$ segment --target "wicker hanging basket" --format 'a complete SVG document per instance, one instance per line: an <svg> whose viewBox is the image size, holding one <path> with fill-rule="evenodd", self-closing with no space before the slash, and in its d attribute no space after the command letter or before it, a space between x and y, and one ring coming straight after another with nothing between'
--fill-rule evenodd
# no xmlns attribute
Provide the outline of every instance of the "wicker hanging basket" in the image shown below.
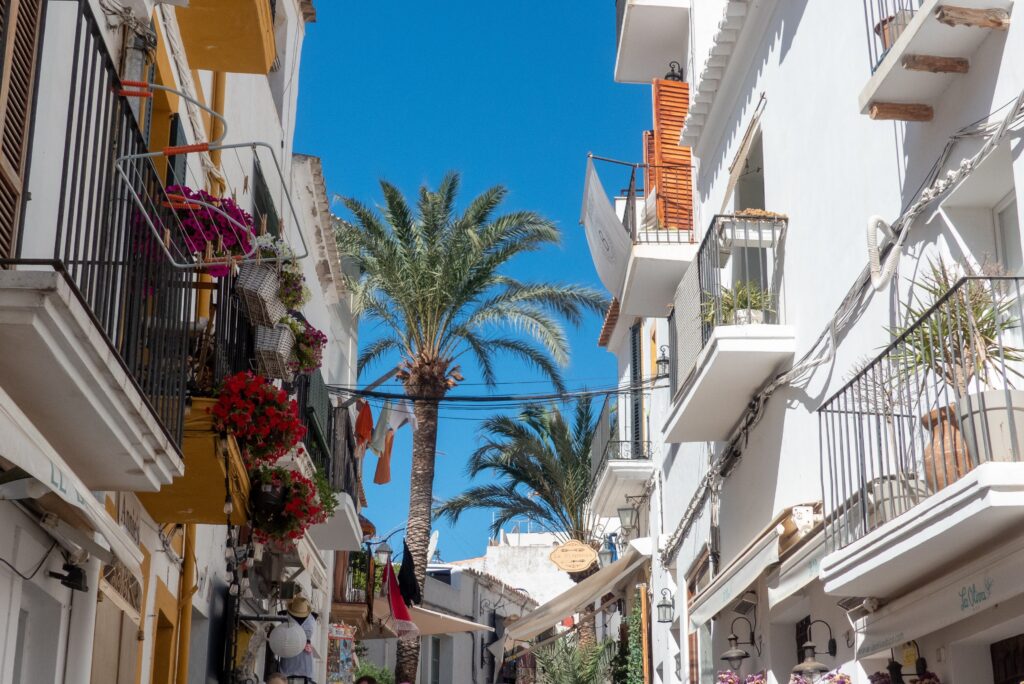
<svg viewBox="0 0 1024 684"><path fill-rule="evenodd" d="M275 326L287 313L286 306L279 300L280 279L277 267L271 264L250 263L241 265L235 285L243 312L253 325L269 327Z"/></svg>
<svg viewBox="0 0 1024 684"><path fill-rule="evenodd" d="M257 366L261 374L267 377L285 380L291 380L292 374L289 365L295 343L295 337L290 327L284 324L278 324L273 327L258 326L256 331L255 348Z"/></svg>

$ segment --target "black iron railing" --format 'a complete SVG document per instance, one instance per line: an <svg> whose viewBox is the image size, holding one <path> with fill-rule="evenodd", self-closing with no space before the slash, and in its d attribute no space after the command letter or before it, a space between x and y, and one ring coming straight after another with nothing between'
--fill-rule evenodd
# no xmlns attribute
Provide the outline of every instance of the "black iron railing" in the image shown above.
<svg viewBox="0 0 1024 684"><path fill-rule="evenodd" d="M658 193L656 188L651 188L646 195L643 188L637 188L636 181L637 170L644 165L638 165L632 167L629 185L625 192L625 209L623 217L623 224L634 245L639 244L690 244L696 241L693 229L686 226L661 226L658 212L660 203L664 212L674 200ZM679 173L679 167L672 172Z"/></svg>
<svg viewBox="0 0 1024 684"><path fill-rule="evenodd" d="M911 303L909 313L916 318L880 355L855 373L851 380L819 408L822 486L827 535L831 550L842 548L920 504L983 463L1024 461L1024 392L1012 388L1024 377L1024 341L1022 333L1024 278L936 277L934 272L914 284L915 290L927 293Z"/></svg>
<svg viewBox="0 0 1024 684"><path fill-rule="evenodd" d="M333 451L334 413L326 386L321 372L318 370L310 374L297 375L295 382L296 398L299 410L299 418L306 430L304 441L308 453L314 465L328 475L329 479L334 471L332 460Z"/></svg>
<svg viewBox="0 0 1024 684"><path fill-rule="evenodd" d="M672 365L671 384L674 389L682 386L693 370L698 356L718 326L758 324L782 324L785 320L781 291L783 244L788 220L782 216L763 212L758 213L715 216L699 247L695 262L686 272L676 292L671 323Z"/></svg>
<svg viewBox="0 0 1024 684"><path fill-rule="evenodd" d="M872 72L879 66L893 45L908 25L920 6L922 0L864 0L866 25L870 64Z"/></svg>
<svg viewBox="0 0 1024 684"><path fill-rule="evenodd" d="M650 441L633 441L613 440L607 442L600 462L595 472L594 482L595 486L600 479L604 470L608 467L609 462L616 461L650 461L652 457L652 447Z"/></svg>
<svg viewBox="0 0 1024 684"><path fill-rule="evenodd" d="M120 83L116 66L106 49L100 25L87 2L79 2L63 167L58 204L58 223L53 255L64 268L114 349L173 439L180 444L184 408L190 325L194 315L196 294L191 273L175 269L168 263L116 173L115 162L119 156L147 152L147 145L128 100L116 94ZM145 165L134 189L139 195L156 194L163 184L154 166Z"/></svg>

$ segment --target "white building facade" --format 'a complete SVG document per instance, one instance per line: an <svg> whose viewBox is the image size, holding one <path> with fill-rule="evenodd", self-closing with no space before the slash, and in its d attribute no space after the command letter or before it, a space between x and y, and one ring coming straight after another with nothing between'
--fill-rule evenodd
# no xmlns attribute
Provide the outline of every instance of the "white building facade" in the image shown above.
<svg viewBox="0 0 1024 684"><path fill-rule="evenodd" d="M1022 679L1024 581L1018 572L1024 451L1017 430L1021 271L1020 203L1024 165L1018 152L1024 36L1013 2L790 2L763 0L619 1L616 80L653 86L657 130L660 86L674 60L685 77L685 113L676 143L691 154L692 224L668 225L664 211L652 217L651 169L666 158L650 157L635 217L627 216L628 193L619 205L628 238L614 260L591 245L599 271L616 300L601 339L619 359L620 384L641 390L618 400L618 441L595 505L609 518L628 501L640 508L639 534L655 538L650 587L652 601L673 597L673 621L652 624L651 682L713 682L735 633L740 675L765 672L769 682L787 682L812 641L818 662L866 684L870 676L902 669L903 681L916 681L919 666L943 682L1003 683ZM588 231L597 232L593 209L584 213ZM690 232L675 245L663 232ZM670 369L656 369L663 344Z"/></svg>

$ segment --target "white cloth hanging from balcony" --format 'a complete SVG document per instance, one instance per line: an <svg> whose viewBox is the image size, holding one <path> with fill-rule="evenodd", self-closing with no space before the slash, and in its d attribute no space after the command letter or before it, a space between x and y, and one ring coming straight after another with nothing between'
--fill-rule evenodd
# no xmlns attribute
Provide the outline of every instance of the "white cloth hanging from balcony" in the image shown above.
<svg viewBox="0 0 1024 684"><path fill-rule="evenodd" d="M588 158L584 194L584 200L580 222L584 225L592 259L603 285L615 298L622 299L623 290L632 242L630 237L611 204L598 176L592 158Z"/></svg>

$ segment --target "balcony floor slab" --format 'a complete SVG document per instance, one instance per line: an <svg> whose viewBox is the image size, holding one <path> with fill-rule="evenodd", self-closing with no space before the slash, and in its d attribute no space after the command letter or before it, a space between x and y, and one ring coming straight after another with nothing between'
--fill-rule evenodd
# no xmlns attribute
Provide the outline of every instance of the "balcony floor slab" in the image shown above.
<svg viewBox="0 0 1024 684"><path fill-rule="evenodd" d="M639 496L653 474L654 466L651 459L611 459L605 465L595 487L592 504L595 513L600 516L609 517L616 515L618 508L626 504L626 496Z"/></svg>
<svg viewBox="0 0 1024 684"><path fill-rule="evenodd" d="M675 292L684 273L695 257L699 247L697 243L682 242L678 243L665 243L635 244L631 249L620 306L621 316L668 317Z"/></svg>
<svg viewBox="0 0 1024 684"><path fill-rule="evenodd" d="M0 383L87 486L94 490L155 491L184 472L181 455L80 300L62 275L52 271L11 271L0 272Z"/></svg>

